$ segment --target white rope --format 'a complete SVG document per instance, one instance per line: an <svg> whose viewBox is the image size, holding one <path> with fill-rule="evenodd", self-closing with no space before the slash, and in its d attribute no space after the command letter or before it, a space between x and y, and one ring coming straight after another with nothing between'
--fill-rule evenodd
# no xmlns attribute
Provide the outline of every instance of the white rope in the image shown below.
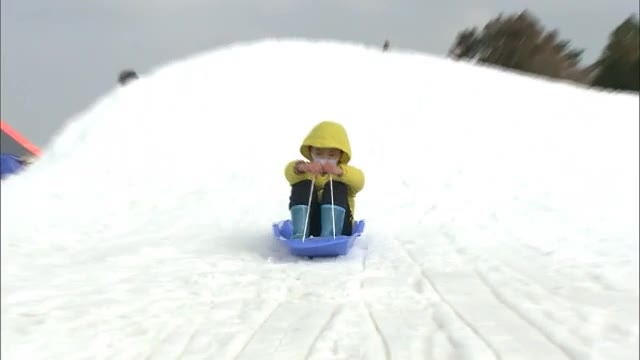
<svg viewBox="0 0 640 360"><path fill-rule="evenodd" d="M312 179L312 183L311 184L309 198L307 208L307 212L306 216L304 229L303 233L302 242L304 242L307 230L310 215L311 209L312 196L315 189L315 175Z"/></svg>
<svg viewBox="0 0 640 360"><path fill-rule="evenodd" d="M334 195L333 187L332 176L333 175L329 174L330 187L331 195L332 214L333 230L333 237L334 241L336 237L335 228L336 228L335 215Z"/></svg>

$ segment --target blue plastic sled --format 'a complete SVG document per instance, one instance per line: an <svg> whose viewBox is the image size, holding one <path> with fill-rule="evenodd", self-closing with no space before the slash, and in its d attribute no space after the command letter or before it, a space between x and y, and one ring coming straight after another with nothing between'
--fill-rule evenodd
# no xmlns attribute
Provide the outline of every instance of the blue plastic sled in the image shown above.
<svg viewBox="0 0 640 360"><path fill-rule="evenodd" d="M3 179L8 176L14 174L18 173L23 167L20 161L19 157L15 156L16 155L2 153L0 156L0 179Z"/></svg>
<svg viewBox="0 0 640 360"><path fill-rule="evenodd" d="M364 232L365 220L359 220L354 223L352 235L343 235L334 237L312 237L304 239L291 239L292 233L292 225L291 220L284 220L273 224L273 233L276 239L285 244L288 248L291 254L298 256L315 257L333 257L347 254L353 246L356 238Z"/></svg>

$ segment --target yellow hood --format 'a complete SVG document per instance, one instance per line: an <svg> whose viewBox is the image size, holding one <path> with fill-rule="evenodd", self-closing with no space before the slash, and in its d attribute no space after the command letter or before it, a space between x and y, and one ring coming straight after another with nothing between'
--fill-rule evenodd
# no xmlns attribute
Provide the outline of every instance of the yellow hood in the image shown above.
<svg viewBox="0 0 640 360"><path fill-rule="evenodd" d="M323 121L315 126L305 138L300 148L300 153L307 159L311 161L312 159L309 147L335 148L340 149L343 153L339 161L342 164L348 164L351 159L351 149L347 133L343 126L338 123L330 121Z"/></svg>

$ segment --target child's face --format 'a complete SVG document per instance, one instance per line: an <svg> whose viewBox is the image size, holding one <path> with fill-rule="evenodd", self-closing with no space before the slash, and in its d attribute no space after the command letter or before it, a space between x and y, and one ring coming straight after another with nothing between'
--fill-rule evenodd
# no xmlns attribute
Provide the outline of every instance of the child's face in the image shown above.
<svg viewBox="0 0 640 360"><path fill-rule="evenodd" d="M340 157L342 155L342 151L338 149L332 148L321 148L311 147L311 154L313 158L317 158L337 161Z"/></svg>

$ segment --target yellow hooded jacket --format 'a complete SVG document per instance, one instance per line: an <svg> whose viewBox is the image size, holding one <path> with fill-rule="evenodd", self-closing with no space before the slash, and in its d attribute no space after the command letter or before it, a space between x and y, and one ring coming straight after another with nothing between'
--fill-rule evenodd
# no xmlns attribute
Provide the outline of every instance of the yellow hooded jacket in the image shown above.
<svg viewBox="0 0 640 360"><path fill-rule="evenodd" d="M316 125L305 138L300 148L300 152L307 160L312 161L312 157L310 151L310 147L334 148L340 149L343 153L338 162L338 166L342 169L343 175L332 177L337 181L343 182L348 187L348 202L351 212L353 222L353 215L355 212L355 197L357 193L363 189L365 181L364 173L359 169L348 164L352 156L350 144L346 131L343 126L335 122L325 121ZM313 175L307 173L297 174L295 170L296 160L288 163L285 168L285 176L288 182L292 185L303 180L312 179ZM325 175L316 175L315 188L318 194L318 199L322 198L322 192L325 185L329 180L329 174Z"/></svg>

